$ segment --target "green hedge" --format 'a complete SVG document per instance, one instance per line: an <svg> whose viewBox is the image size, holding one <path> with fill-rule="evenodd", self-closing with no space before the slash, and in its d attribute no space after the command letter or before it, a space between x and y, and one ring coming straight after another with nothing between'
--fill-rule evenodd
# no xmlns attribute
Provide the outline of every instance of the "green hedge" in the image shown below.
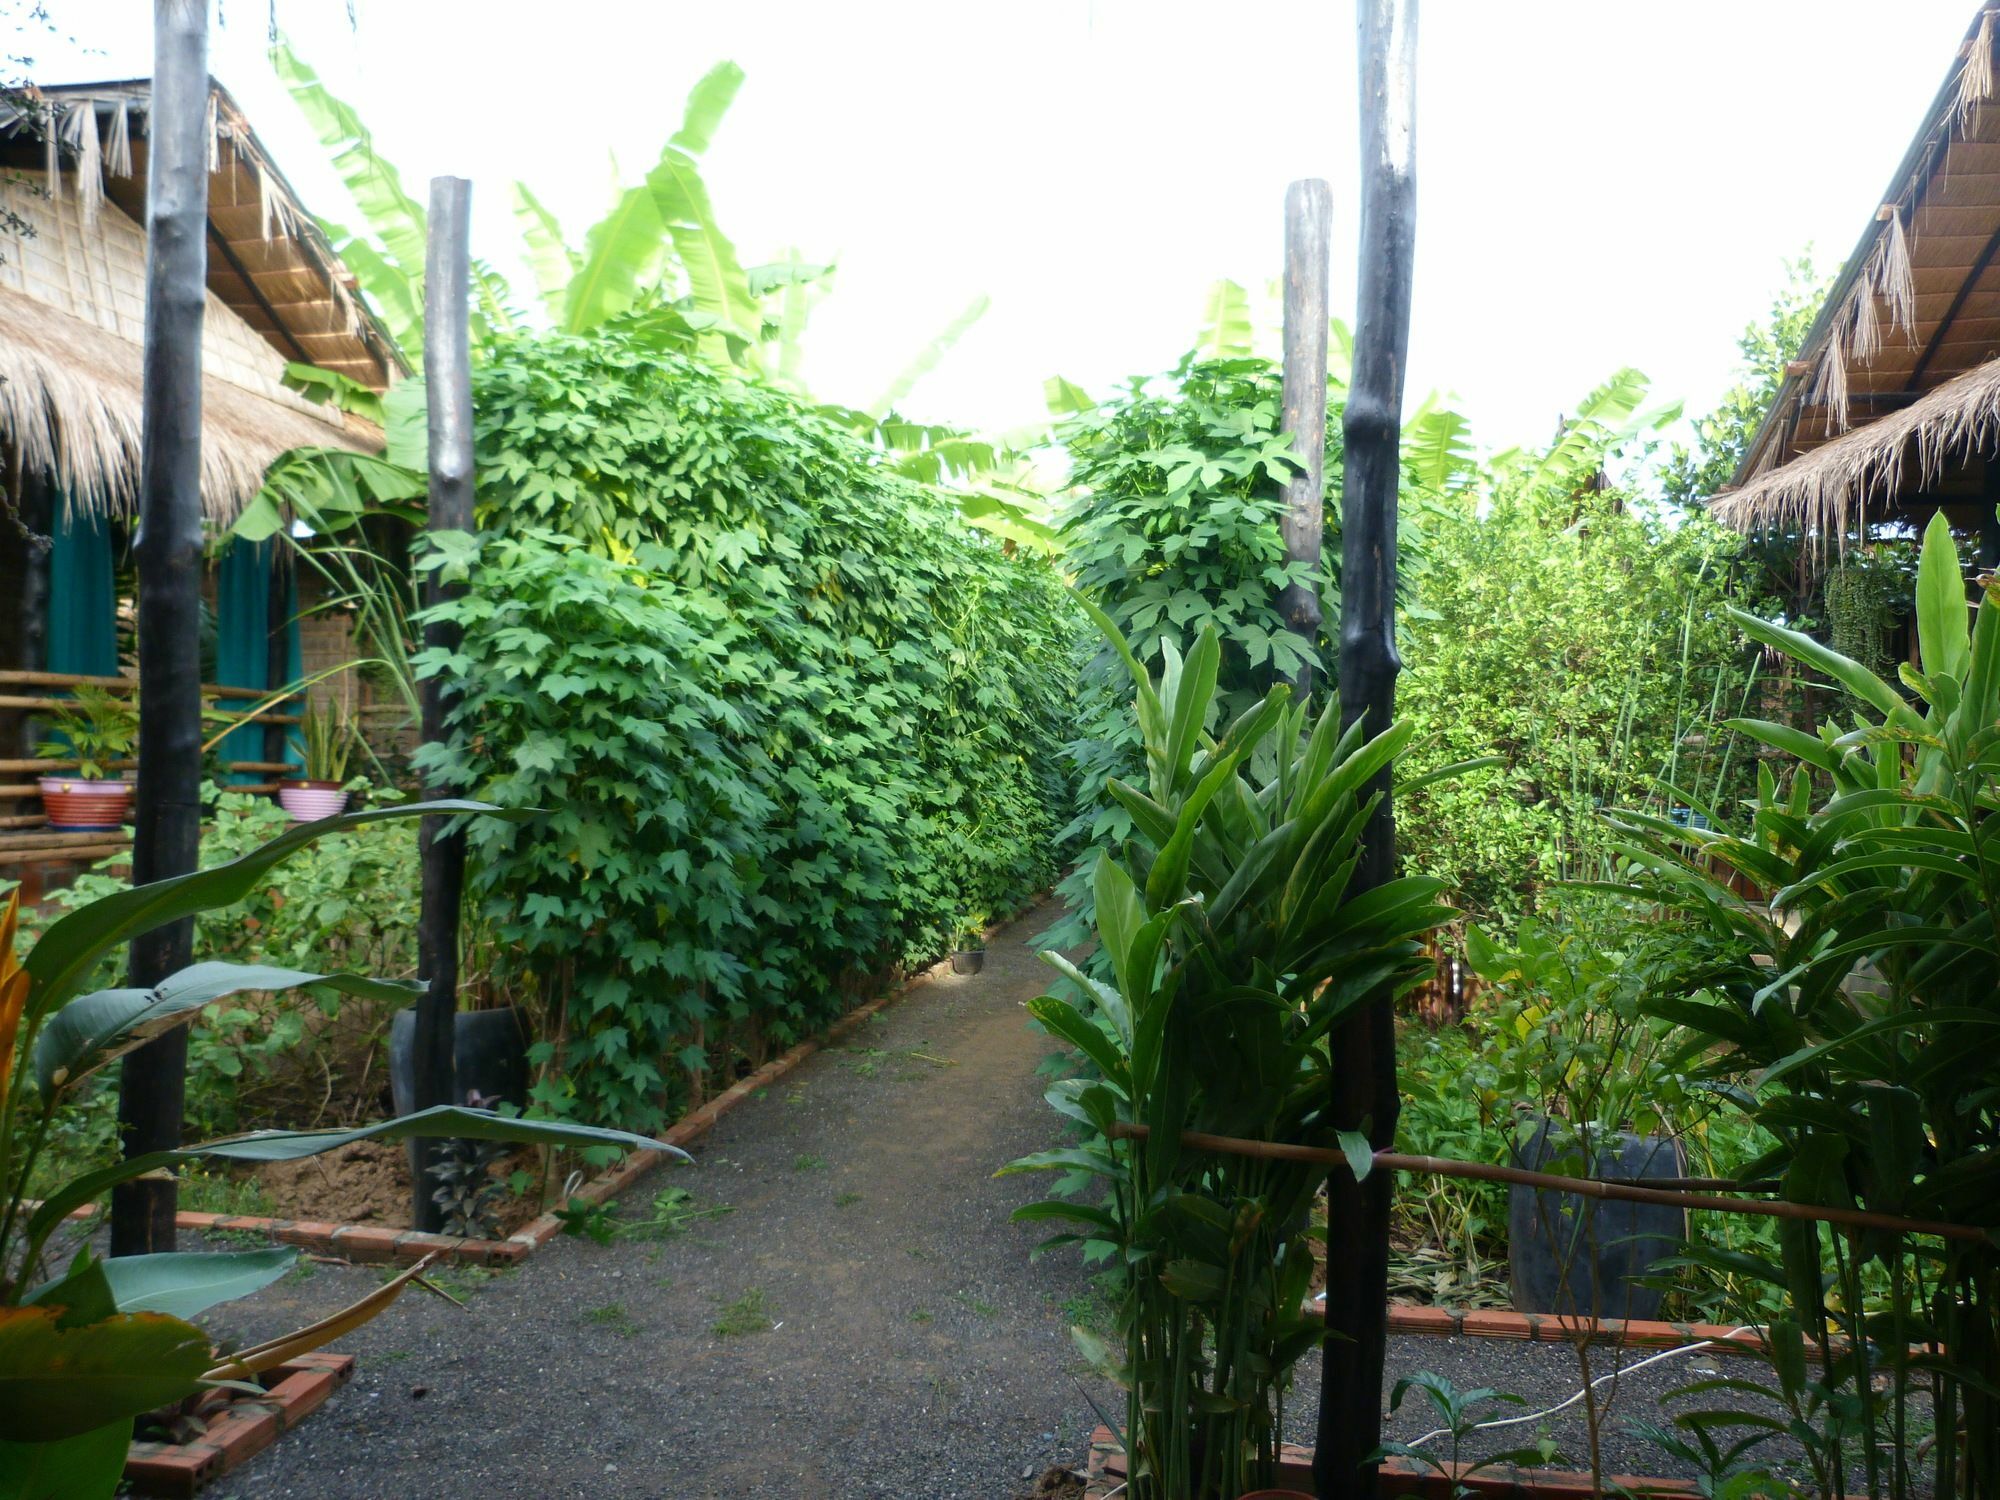
<svg viewBox="0 0 2000 1500"><path fill-rule="evenodd" d="M616 324L588 335L521 338L497 344L475 379L481 537L450 539L427 560L469 588L443 611L465 627L461 651L424 658L460 689L452 746L432 759L452 782L499 802L548 810L534 823L473 828L471 890L500 939L499 959L542 996L553 1028L542 1054L562 1064L538 1102L589 1118L654 1129L677 1109L688 1070L788 1043L835 1015L870 974L938 956L960 926L1013 911L1054 878L1058 826L1071 798L1060 755L1073 705L1077 613L1055 572L962 524L949 497L889 474L852 437L789 396L651 348Z"/></svg>

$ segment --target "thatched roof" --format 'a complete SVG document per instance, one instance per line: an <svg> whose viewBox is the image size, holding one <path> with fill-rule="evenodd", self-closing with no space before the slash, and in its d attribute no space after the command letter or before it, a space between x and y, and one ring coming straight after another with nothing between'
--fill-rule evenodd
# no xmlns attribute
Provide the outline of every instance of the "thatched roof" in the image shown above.
<svg viewBox="0 0 2000 1500"><path fill-rule="evenodd" d="M141 436L141 347L121 334L92 324L28 295L0 286L0 428L30 466L52 475L70 503L128 513L135 507ZM221 525L233 520L261 486L265 470L280 453L300 446L339 446L365 452L380 449L379 436L329 410L271 399L212 372L203 378L202 494L206 513ZM211 299L210 318L231 316Z"/></svg>
<svg viewBox="0 0 2000 1500"><path fill-rule="evenodd" d="M228 92L210 81L209 289L286 358L331 369L379 391L409 371L394 342L355 291L355 282ZM50 183L74 185L87 223L94 222L98 204L109 201L135 223L144 224L151 81L138 79L43 87L33 91L34 119L0 100L0 165L41 172Z"/></svg>
<svg viewBox="0 0 2000 1500"><path fill-rule="evenodd" d="M0 116L0 206L28 225L28 232L0 243L0 442L55 480L68 505L124 513L135 507L140 446L146 248L143 215L147 85L142 82L46 91L43 138L22 131L23 117ZM212 93L208 302L203 331L203 502L210 519L227 525L257 491L273 458L304 445L379 450L381 436L371 426L309 401L284 382L290 360L333 368L379 390L403 365L363 305L345 289L346 274L220 89Z"/></svg>
<svg viewBox="0 0 2000 1500"><path fill-rule="evenodd" d="M1869 521L1882 519L1891 499L1915 490L1933 491L1949 468L2000 450L2000 360L1993 360L1933 390L1908 407L1822 443L1796 459L1714 499L1710 511L1725 524L1740 530L1785 529L1837 538L1860 532Z"/></svg>
<svg viewBox="0 0 2000 1500"><path fill-rule="evenodd" d="M1996 84L1996 11L1981 4L1914 138L1878 204L1870 205L1866 225L1726 491L1712 502L1716 514L1741 529L1799 525L1822 541L1843 540L1858 516L1880 519L1915 485L1939 479L1933 458L1950 463L1993 456L1995 430L1977 402L1988 393L1985 380L1964 380L2000 355L2000 90ZM1893 421L1872 441L1861 435Z"/></svg>

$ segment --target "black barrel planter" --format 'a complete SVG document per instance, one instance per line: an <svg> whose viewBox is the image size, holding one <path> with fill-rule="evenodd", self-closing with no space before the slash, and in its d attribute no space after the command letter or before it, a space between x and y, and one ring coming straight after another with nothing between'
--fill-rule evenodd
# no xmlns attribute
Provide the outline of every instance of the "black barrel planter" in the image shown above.
<svg viewBox="0 0 2000 1500"><path fill-rule="evenodd" d="M1658 1318L1664 1292L1640 1282L1659 1261L1678 1253L1687 1233L1685 1211L1669 1206L1600 1199L1513 1184L1509 1190L1509 1265L1513 1307L1518 1311L1587 1317L1649 1320ZM1676 1141L1621 1132L1597 1137L1598 1156L1590 1175L1601 1178L1677 1178L1685 1174L1685 1155ZM1565 1125L1551 1141L1551 1122L1543 1119L1525 1145L1516 1149L1517 1166L1545 1171L1551 1161L1576 1156L1577 1144Z"/></svg>
<svg viewBox="0 0 2000 1500"><path fill-rule="evenodd" d="M454 1020L455 1104L466 1104L468 1093L477 1092L487 1108L503 1103L526 1106L529 1083L527 1052L530 1040L524 1014L517 1006L456 1013ZM414 1010L406 1007L393 1016L389 1042L389 1069L393 1108L398 1116L415 1111L413 1046ZM410 1143L411 1161L415 1172L415 1144Z"/></svg>

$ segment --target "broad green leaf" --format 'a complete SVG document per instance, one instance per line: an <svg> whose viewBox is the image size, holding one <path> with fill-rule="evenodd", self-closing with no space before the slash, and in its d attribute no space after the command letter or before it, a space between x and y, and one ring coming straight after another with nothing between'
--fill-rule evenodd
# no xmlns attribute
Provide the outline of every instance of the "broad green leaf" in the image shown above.
<svg viewBox="0 0 2000 1500"><path fill-rule="evenodd" d="M49 1018L37 1041L33 1058L37 1085L46 1093L68 1086L156 1036L192 1020L197 1011L221 999L248 992L277 992L295 989L318 989L378 1001L405 1004L428 989L421 981L378 980L347 973L324 974L272 966L206 962L180 970L152 989L115 989L77 997Z"/></svg>
<svg viewBox="0 0 2000 1500"><path fill-rule="evenodd" d="M717 225L708 192L692 157L669 145L645 183L661 226L671 239L695 308L714 316L753 342L761 335L762 316L731 241Z"/></svg>
<svg viewBox="0 0 2000 1500"><path fill-rule="evenodd" d="M568 247L561 234L558 221L525 184L517 180L512 185L514 213L521 230L526 259L535 280L537 290L551 318L560 322L564 315L569 284L581 267L581 257Z"/></svg>
<svg viewBox="0 0 2000 1500"><path fill-rule="evenodd" d="M1969 648L1969 618L1957 551L1942 508L1932 515L1921 546L1916 591L1916 613L1922 669L1928 677L1962 677Z"/></svg>
<svg viewBox="0 0 2000 1500"><path fill-rule="evenodd" d="M1246 357L1253 353L1254 336L1248 295L1240 284L1226 279L1211 283L1195 338L1195 348L1203 359L1214 360Z"/></svg>
<svg viewBox="0 0 2000 1500"><path fill-rule="evenodd" d="M119 1488L131 1442L132 1421L122 1418L70 1437L49 1441L0 1441L0 1500L88 1500L92 1497L111 1497Z"/></svg>
<svg viewBox="0 0 2000 1500"><path fill-rule="evenodd" d="M182 1397L194 1390L213 1359L212 1346L203 1332L181 1320L156 1313L126 1314L76 1327L62 1328L57 1310L39 1307L0 1308L0 1440L17 1443L73 1438Z"/></svg>
<svg viewBox="0 0 2000 1500"><path fill-rule="evenodd" d="M281 1278L297 1263L298 1251L290 1246L230 1252L171 1252L110 1258L101 1264L120 1312L158 1312L186 1320L216 1305L248 1296Z"/></svg>
<svg viewBox="0 0 2000 1500"><path fill-rule="evenodd" d="M921 380L938 366L943 358L990 309L990 297L982 293L977 296L912 358L892 379L884 391L866 406L865 410L877 418L885 416L905 399Z"/></svg>

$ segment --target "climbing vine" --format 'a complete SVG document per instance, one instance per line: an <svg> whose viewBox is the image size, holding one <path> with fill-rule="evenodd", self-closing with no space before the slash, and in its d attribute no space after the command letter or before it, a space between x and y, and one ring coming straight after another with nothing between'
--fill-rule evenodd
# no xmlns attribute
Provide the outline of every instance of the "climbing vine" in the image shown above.
<svg viewBox="0 0 2000 1500"><path fill-rule="evenodd" d="M518 974L549 1014L543 1106L645 1129L665 1122L692 1081L798 1039L888 967L933 959L961 928L1010 913L1054 878L1057 827L1070 796L1060 750L1072 709L1077 614L1053 570L963 526L949 498L889 473L853 438L787 395L654 348L616 323L591 333L506 339L476 377L480 537L446 541L428 559L468 591L440 611L465 629L461 650L423 659L458 687L454 742L433 760L453 783L508 805L545 809L533 822L474 828L471 887Z"/></svg>

